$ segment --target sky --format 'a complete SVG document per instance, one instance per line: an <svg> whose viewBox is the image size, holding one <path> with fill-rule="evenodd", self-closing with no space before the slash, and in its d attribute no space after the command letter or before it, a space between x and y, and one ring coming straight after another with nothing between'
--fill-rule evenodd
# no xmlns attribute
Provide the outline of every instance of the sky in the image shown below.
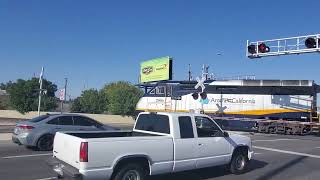
<svg viewBox="0 0 320 180"><path fill-rule="evenodd" d="M169 56L173 57L173 78L178 81L187 79L188 64L191 64L194 77L200 75L202 64L208 64L212 73L219 77L228 77L242 75L254 75L259 79L302 79L313 80L320 85L320 54L308 54L272 57L249 60L245 55L247 40L262 40L320 33L320 27L318 14L320 1L316 0L306 2L299 0L240 1L232 0L215 1L211 0L100 0L58 0L54 1L32 0L0 0L0 82L14 81L19 78L28 79L39 75L42 66L45 67L45 78L57 84L59 89L64 86L64 78L68 78L68 94L74 98L80 95L82 90L90 88L101 89L104 84L120 80L128 81L134 84L138 82L140 62L158 57Z"/></svg>

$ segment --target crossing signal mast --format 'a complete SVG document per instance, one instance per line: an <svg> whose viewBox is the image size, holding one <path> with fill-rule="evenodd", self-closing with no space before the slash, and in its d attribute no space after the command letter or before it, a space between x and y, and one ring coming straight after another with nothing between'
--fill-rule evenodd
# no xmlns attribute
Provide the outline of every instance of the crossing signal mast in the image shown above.
<svg viewBox="0 0 320 180"><path fill-rule="evenodd" d="M246 56L251 59L265 57L274 56L285 55L298 54L309 53L320 52L320 34L316 34L314 35L310 35L294 37L267 40L255 41L255 42L247 40L247 45Z"/></svg>

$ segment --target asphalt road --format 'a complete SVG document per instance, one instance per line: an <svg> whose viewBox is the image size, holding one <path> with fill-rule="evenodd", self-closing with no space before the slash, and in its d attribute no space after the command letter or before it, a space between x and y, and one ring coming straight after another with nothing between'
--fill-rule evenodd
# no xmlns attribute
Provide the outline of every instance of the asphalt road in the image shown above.
<svg viewBox="0 0 320 180"><path fill-rule="evenodd" d="M318 180L320 176L320 137L306 136L267 135L256 134L251 136L253 140L254 149L256 154L249 167L248 172L242 175L234 175L224 171L224 167L217 167L166 175L157 176L150 178L153 180L176 180L180 179L187 180L231 180L235 179L240 180L282 180L286 179L295 180ZM27 149L21 146L13 144L9 141L0 141L0 180L40 180L55 179L55 174L46 165L45 161L51 156L51 152L40 152Z"/></svg>

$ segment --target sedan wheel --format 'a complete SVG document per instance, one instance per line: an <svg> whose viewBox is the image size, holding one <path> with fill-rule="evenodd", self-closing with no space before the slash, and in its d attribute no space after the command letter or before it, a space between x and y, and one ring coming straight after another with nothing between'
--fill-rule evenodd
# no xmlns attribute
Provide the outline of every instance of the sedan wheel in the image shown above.
<svg viewBox="0 0 320 180"><path fill-rule="evenodd" d="M38 150L43 151L49 151L53 149L53 144L54 136L49 134L45 135L43 135L38 141L37 146Z"/></svg>

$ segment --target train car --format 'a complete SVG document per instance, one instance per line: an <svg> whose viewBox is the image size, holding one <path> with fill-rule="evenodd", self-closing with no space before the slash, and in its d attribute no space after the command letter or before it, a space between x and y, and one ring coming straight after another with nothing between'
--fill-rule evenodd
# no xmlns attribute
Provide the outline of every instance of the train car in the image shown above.
<svg viewBox="0 0 320 180"><path fill-rule="evenodd" d="M214 117L252 118L257 119L279 119L290 120L309 121L316 112L317 94L320 90L319 86L310 80L209 80L204 82L205 89L202 92L201 88L195 89L196 81L164 81L148 84L142 84L139 86L145 89L145 94L139 101L136 108L137 112L146 111L159 111L182 112L203 112Z"/></svg>

